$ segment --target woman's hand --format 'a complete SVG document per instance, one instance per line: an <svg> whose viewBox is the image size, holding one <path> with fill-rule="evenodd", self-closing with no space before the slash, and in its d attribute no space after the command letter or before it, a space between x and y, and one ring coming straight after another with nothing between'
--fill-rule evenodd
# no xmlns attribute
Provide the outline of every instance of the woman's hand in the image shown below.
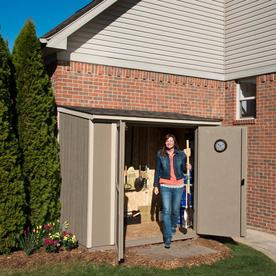
<svg viewBox="0 0 276 276"><path fill-rule="evenodd" d="M158 187L154 187L154 194L157 195L159 194L159 191Z"/></svg>
<svg viewBox="0 0 276 276"><path fill-rule="evenodd" d="M190 164L186 164L186 166L187 170L191 170L192 169L192 165Z"/></svg>

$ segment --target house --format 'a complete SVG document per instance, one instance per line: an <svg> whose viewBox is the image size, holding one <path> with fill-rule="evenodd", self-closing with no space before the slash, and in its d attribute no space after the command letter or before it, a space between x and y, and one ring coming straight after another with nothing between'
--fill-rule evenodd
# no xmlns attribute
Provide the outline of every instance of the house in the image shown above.
<svg viewBox="0 0 276 276"><path fill-rule="evenodd" d="M276 43L276 1L200 0L196 1L178 0L94 0L41 38L46 64L52 79L59 116L63 186L62 191L63 215L71 220L81 240L86 247L101 246L106 242L111 245L117 244L121 251L122 241L116 238L123 233L124 175L125 167L145 165L154 170L154 153L160 146L162 137L168 130L176 133L184 148L187 137L191 143L194 167L196 172L195 199L195 226L197 232L219 235L227 235L226 227L231 235L244 234L246 227L276 234ZM220 154L214 151L214 142L223 137L228 144L228 150ZM211 222L209 214L214 214ZM216 183L220 186L214 186L209 183ZM223 159L229 153L228 160Z"/></svg>

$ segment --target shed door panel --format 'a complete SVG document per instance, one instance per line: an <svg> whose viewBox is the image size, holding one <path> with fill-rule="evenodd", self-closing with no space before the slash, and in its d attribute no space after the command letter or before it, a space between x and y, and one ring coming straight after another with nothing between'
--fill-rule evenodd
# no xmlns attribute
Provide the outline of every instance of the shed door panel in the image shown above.
<svg viewBox="0 0 276 276"><path fill-rule="evenodd" d="M195 224L197 233L202 234L225 236L241 236L244 222L245 224L244 212L245 204L243 201L244 197L242 196L244 187L241 187L242 178L245 178L244 166L246 151L244 140L246 136L245 130L240 127L199 127L196 134L197 152L197 169L195 209L196 209L196 220ZM214 145L217 139L224 139L227 144L227 149L220 153L214 150Z"/></svg>
<svg viewBox="0 0 276 276"><path fill-rule="evenodd" d="M117 152L117 156L116 161L117 159L116 176L116 200L117 206L116 205L117 214L116 237L117 259L120 263L124 258L124 174L125 152L125 122L120 121L118 125L117 132L118 141Z"/></svg>
<svg viewBox="0 0 276 276"><path fill-rule="evenodd" d="M115 233L115 166L114 166L116 154L116 124L106 123L94 123L93 168L93 189L92 193L93 195L92 218L92 246L103 246L114 245Z"/></svg>

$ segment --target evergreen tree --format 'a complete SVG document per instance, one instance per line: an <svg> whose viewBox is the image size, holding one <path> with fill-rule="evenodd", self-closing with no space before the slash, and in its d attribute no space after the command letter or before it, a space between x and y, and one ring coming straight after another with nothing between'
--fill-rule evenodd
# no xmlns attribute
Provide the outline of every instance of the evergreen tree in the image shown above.
<svg viewBox="0 0 276 276"><path fill-rule="evenodd" d="M28 20L22 29L15 42L13 53L13 60L16 72L17 103L19 143L23 156L23 174L26 185L29 223L33 226L42 224L46 222L53 221L59 217L60 207L59 197L60 187L60 170L58 146L56 136L56 110L54 102L54 98L50 83L50 79L45 70L41 50L40 43L36 35L35 27L32 21Z"/></svg>
<svg viewBox="0 0 276 276"><path fill-rule="evenodd" d="M6 43L0 35L0 252L3 253L10 251L15 245L15 236L21 233L24 227L26 221L24 212L25 202L25 193L22 179L20 161L20 154L18 144L18 140L15 134L15 129L13 123L11 94L13 94L12 89L14 89L13 71L10 54Z"/></svg>

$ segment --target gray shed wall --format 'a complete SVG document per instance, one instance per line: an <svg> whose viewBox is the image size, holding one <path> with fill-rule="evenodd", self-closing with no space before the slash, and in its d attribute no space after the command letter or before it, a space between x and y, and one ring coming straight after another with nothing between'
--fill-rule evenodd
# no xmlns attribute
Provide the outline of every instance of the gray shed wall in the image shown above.
<svg viewBox="0 0 276 276"><path fill-rule="evenodd" d="M59 133L61 165L62 180L61 193L61 203L62 207L61 212L61 220L68 220L70 224L70 230L77 235L80 245L86 245L87 241L87 223L88 177L88 156L89 122L88 120L62 113L60 113L60 129Z"/></svg>

